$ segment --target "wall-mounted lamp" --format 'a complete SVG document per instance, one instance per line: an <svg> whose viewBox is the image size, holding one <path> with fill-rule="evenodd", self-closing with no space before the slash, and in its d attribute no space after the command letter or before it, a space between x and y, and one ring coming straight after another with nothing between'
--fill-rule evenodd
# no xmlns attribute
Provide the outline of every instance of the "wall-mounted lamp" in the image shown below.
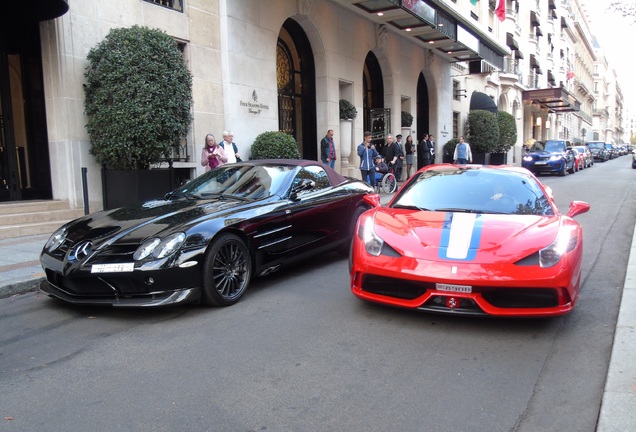
<svg viewBox="0 0 636 432"><path fill-rule="evenodd" d="M444 138L445 137L448 135L448 131L446 131L446 129L445 124L442 131L441 130L441 134Z"/></svg>
<svg viewBox="0 0 636 432"><path fill-rule="evenodd" d="M550 129L551 125L551 123L549 119L547 120L546 120L545 124L545 128L548 129Z"/></svg>
<svg viewBox="0 0 636 432"><path fill-rule="evenodd" d="M466 92L468 91L465 89L458 89L457 91L456 89L455 96L456 98L461 97L467 97Z"/></svg>
<svg viewBox="0 0 636 432"><path fill-rule="evenodd" d="M541 117L537 117L536 120L536 126L541 126L542 122L542 118Z"/></svg>
<svg viewBox="0 0 636 432"><path fill-rule="evenodd" d="M516 111L516 118L519 120L521 120L522 116L522 110L519 108L517 108Z"/></svg>

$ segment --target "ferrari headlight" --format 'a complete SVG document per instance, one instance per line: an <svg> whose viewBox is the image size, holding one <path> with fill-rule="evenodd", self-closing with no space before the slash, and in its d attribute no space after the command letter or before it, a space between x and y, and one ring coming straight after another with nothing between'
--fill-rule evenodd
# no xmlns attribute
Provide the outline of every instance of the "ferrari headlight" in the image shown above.
<svg viewBox="0 0 636 432"><path fill-rule="evenodd" d="M184 233L174 233L164 239L156 238L151 238L142 243L133 255L134 260L139 261L151 256L155 259L162 259L174 253L183 243L186 237Z"/></svg>
<svg viewBox="0 0 636 432"><path fill-rule="evenodd" d="M46 243L44 249L48 252L52 252L56 250L66 239L68 232L67 227L62 227L52 234Z"/></svg>
<svg viewBox="0 0 636 432"><path fill-rule="evenodd" d="M574 249L577 243L577 238L576 231L572 228L561 228L554 242L545 248L539 251L539 263L541 268L548 268L556 265L564 254Z"/></svg>
<svg viewBox="0 0 636 432"><path fill-rule="evenodd" d="M527 155L523 157L523 161L530 162L533 160L533 157L529 155Z"/></svg>
<svg viewBox="0 0 636 432"><path fill-rule="evenodd" d="M362 239L364 243L366 251L371 255L375 256L379 256L382 250L384 242L380 237L376 235L373 228L374 224L374 217L367 217L364 222L364 227Z"/></svg>

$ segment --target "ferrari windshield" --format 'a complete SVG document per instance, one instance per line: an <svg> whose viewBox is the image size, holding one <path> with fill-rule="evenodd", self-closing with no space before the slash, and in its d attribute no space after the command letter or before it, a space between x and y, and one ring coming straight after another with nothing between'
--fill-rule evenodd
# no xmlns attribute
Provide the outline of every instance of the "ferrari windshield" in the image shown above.
<svg viewBox="0 0 636 432"><path fill-rule="evenodd" d="M250 199L259 199L282 193L289 183L291 177L297 168L293 166L257 166L237 164L228 164L212 170L188 183L175 191L173 197L184 197L198 199L210 198L216 196L223 196Z"/></svg>
<svg viewBox="0 0 636 432"><path fill-rule="evenodd" d="M534 178L521 172L502 169L441 167L418 173L400 193L396 200L392 202L391 207L416 209L431 211L445 211L479 213L514 214L554 215L554 210L541 188Z"/></svg>

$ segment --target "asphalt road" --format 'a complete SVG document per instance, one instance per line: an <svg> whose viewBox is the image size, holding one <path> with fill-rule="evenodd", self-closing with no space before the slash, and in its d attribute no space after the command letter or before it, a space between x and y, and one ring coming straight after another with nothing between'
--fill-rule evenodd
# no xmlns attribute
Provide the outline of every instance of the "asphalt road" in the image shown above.
<svg viewBox="0 0 636 432"><path fill-rule="evenodd" d="M286 271L256 280L242 301L230 308L183 307L163 310L119 310L71 307L36 293L0 300L0 431L481 431L594 431L600 407L636 213L636 174L626 156L566 177L540 177L554 192L562 212L572 199L591 202L591 211L576 218L584 225L584 270L581 294L576 309L566 317L543 320L505 320L434 315L365 304L350 293L346 259L333 253Z"/></svg>

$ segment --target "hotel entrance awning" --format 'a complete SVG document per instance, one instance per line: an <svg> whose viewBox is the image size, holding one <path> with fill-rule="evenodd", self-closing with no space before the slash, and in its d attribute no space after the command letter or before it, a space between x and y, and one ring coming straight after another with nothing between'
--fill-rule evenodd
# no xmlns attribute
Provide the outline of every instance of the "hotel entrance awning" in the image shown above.
<svg viewBox="0 0 636 432"><path fill-rule="evenodd" d="M544 108L547 108L550 113L576 112L580 110L580 102L570 93L562 87L551 88L523 91L522 101L530 101L539 105Z"/></svg>
<svg viewBox="0 0 636 432"><path fill-rule="evenodd" d="M2 3L0 18L0 51L5 51L9 53L15 53L19 52L34 39L39 39L39 35L33 28L40 22L53 19L62 16L70 9L67 0L7 0ZM39 45L39 40L35 41Z"/></svg>
<svg viewBox="0 0 636 432"><path fill-rule="evenodd" d="M331 0L379 25L391 26L397 33L402 35L421 47L434 52L443 58L451 62L475 62L480 63L484 61L498 69L503 69L503 60L505 55L510 55L510 50L491 34L475 23L475 21L440 1L408 0Z"/></svg>

